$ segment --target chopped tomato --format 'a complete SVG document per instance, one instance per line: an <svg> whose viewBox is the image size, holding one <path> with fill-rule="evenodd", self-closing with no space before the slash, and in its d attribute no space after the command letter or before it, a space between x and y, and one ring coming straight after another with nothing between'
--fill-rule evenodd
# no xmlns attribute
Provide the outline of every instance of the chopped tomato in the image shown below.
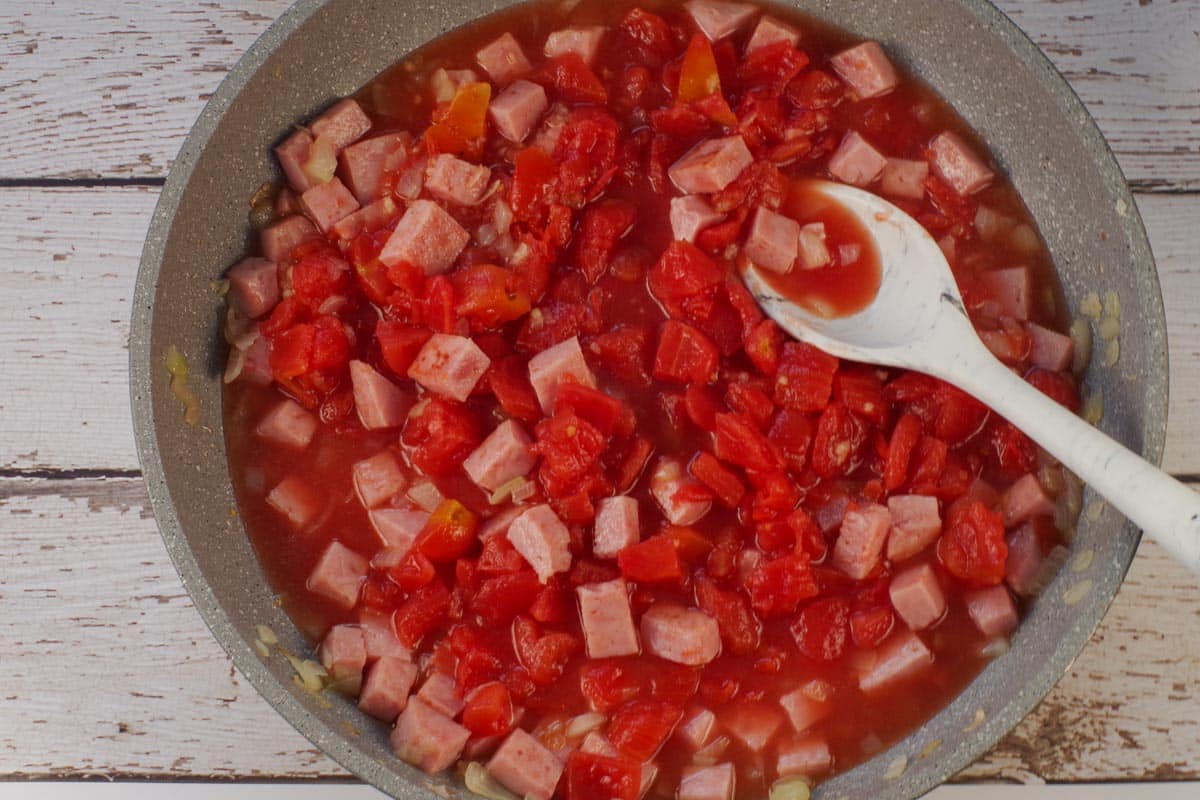
<svg viewBox="0 0 1200 800"><path fill-rule="evenodd" d="M849 635L849 607L847 601L837 596L816 600L805 607L792 624L791 630L799 648L804 655L819 661L832 661L841 657L845 651Z"/></svg>
<svg viewBox="0 0 1200 800"><path fill-rule="evenodd" d="M566 381L559 388L555 403L555 413L566 413L573 414L593 425L599 432L606 436L615 435L626 436L633 432L636 422L632 410L619 400L605 393L573 381Z"/></svg>
<svg viewBox="0 0 1200 800"><path fill-rule="evenodd" d="M775 402L781 406L803 412L817 412L827 408L832 391L834 377L839 360L810 345L800 342L790 342L784 345L775 382Z"/></svg>
<svg viewBox="0 0 1200 800"><path fill-rule="evenodd" d="M761 563L751 574L748 583L752 606L762 618L789 615L795 612L800 603L817 595L818 589L806 555L792 554Z"/></svg>
<svg viewBox="0 0 1200 800"><path fill-rule="evenodd" d="M1007 555L1004 526L1000 515L977 500L951 506L937 549L939 559L948 572L961 580L973 585L985 586L996 585L1004 580Z"/></svg>
<svg viewBox="0 0 1200 800"><path fill-rule="evenodd" d="M539 478L546 492L550 497L561 498L571 494L588 473L594 469L607 445L606 437L599 429L570 410L565 410L539 423L536 428L537 439L532 452L543 457L538 472Z"/></svg>
<svg viewBox="0 0 1200 800"><path fill-rule="evenodd" d="M432 335L432 331L426 328L388 320L380 320L375 326L375 336L378 341L383 361L394 374L406 377L408 369L424 345Z"/></svg>
<svg viewBox="0 0 1200 800"><path fill-rule="evenodd" d="M889 492L896 490L907 480L910 460L921 435L921 423L919 418L910 413L904 413L894 427L888 447L884 475L884 489Z"/></svg>
<svg viewBox="0 0 1200 800"><path fill-rule="evenodd" d="M458 468L463 460L482 440L478 420L467 406L436 396L428 398L411 411L402 432L402 441L409 449L410 458L415 466L427 475L444 475Z"/></svg>
<svg viewBox="0 0 1200 800"><path fill-rule="evenodd" d="M638 698L631 700L615 710L610 719L608 730L608 738L615 748L624 756L640 763L650 760L659 750L682 716L682 709L672 703L662 700Z"/></svg>
<svg viewBox="0 0 1200 800"><path fill-rule="evenodd" d="M519 614L528 612L541 593L543 587L535 574L530 570L522 570L517 572L484 579L472 600L472 608L486 624L495 625L508 623Z"/></svg>
<svg viewBox="0 0 1200 800"><path fill-rule="evenodd" d="M546 62L533 74L533 80L552 88L560 100L575 103L589 103L599 105L607 104L608 94L604 85L578 53L570 52L554 57Z"/></svg>
<svg viewBox="0 0 1200 800"><path fill-rule="evenodd" d="M451 280L457 301L456 312L484 329L491 329L524 316L531 310L531 299L515 274L510 270L490 264L480 264L452 273Z"/></svg>
<svg viewBox="0 0 1200 800"><path fill-rule="evenodd" d="M816 473L823 477L850 474L858 464L859 452L866 440L866 427L840 403L832 403L824 408L818 421L812 449L812 466Z"/></svg>
<svg viewBox="0 0 1200 800"><path fill-rule="evenodd" d="M683 567L674 543L669 536L655 536L640 542L626 547L617 554L618 565L623 576L628 580L651 583L660 582L677 582L683 578Z"/></svg>
<svg viewBox="0 0 1200 800"><path fill-rule="evenodd" d="M693 384L709 383L715 376L719 354L715 346L703 333L688 325L674 320L666 320L661 331L654 366L654 377L660 380L670 380Z"/></svg>
<svg viewBox="0 0 1200 800"><path fill-rule="evenodd" d="M640 763L630 759L577 751L571 752L567 759L565 797L569 800L595 800L600 797L612 800L637 800L640 793L642 767Z"/></svg>
<svg viewBox="0 0 1200 800"><path fill-rule="evenodd" d="M501 682L490 682L475 687L466 697L461 717L462 724L476 736L483 737L504 735L511 729L514 719L514 710L510 690Z"/></svg>
<svg viewBox="0 0 1200 800"><path fill-rule="evenodd" d="M702 451L693 458L689 465L689 472L712 491L722 503L731 508L736 508L745 494L746 488L737 475L723 465L710 453Z"/></svg>
<svg viewBox="0 0 1200 800"><path fill-rule="evenodd" d="M757 649L761 635L761 624L752 612L746 599L739 593L721 589L711 579L699 574L694 583L696 600L698 607L717 621L723 643L734 655L747 655Z"/></svg>
<svg viewBox="0 0 1200 800"><path fill-rule="evenodd" d="M581 643L574 635L561 632L553 632L543 633L537 623L528 617L518 616L513 623L513 640L517 655L523 665L528 671L534 683L540 686L549 686L561 677L571 656L581 649Z"/></svg>
<svg viewBox="0 0 1200 800"><path fill-rule="evenodd" d="M456 500L448 499L442 501L426 522L414 543L414 547L436 564L455 560L464 554L476 540L474 536L477 525L476 515Z"/></svg>
<svg viewBox="0 0 1200 800"><path fill-rule="evenodd" d="M436 580L414 591L396 611L394 617L394 625L397 636L406 647L415 648L424 637L447 622L451 608L451 593L441 581Z"/></svg>

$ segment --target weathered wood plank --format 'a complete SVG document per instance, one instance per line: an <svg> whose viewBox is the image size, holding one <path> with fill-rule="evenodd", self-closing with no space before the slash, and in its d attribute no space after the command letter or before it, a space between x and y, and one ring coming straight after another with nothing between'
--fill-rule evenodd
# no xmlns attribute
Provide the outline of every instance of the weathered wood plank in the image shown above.
<svg viewBox="0 0 1200 800"><path fill-rule="evenodd" d="M127 398L127 357L128 315L141 244L157 192L153 187L102 188L0 189L0 265L0 291L8 300L7 313L0 316L0 351L7 354L10 367L0 372L0 398L6 435L0 438L0 470L90 469L125 470L137 468ZM1171 415L1166 468L1179 473L1200 473L1200 452L1189 445L1200 437L1200 283L1195 272L1196 222L1200 217L1200 196L1142 195L1139 200L1159 262L1167 306L1171 351Z"/></svg>
<svg viewBox="0 0 1200 800"><path fill-rule="evenodd" d="M6 111L0 118L0 139L6 143L6 157L0 164L0 179L163 176L200 108L243 51L288 6L288 0L218 0L196 6L164 0L117 0L99 5L77 0L29 7L14 3L0 8L0 95ZM1200 52L1196 40L1200 8L1194 0L1154 4L1125 0L1058 2L1051 0L1001 0L997 4L1021 26L1069 78L1112 143L1128 177L1151 188L1200 188L1200 146L1193 128L1200 115L1200 97L1194 77L1200 72Z"/></svg>
<svg viewBox="0 0 1200 800"><path fill-rule="evenodd" d="M0 604L0 652L20 669L8 669L0 702L0 774L15 777L82 776L309 778L344 775L272 711L234 670L193 609L158 538L142 483L136 479L55 481L0 479ZM1062 781L1200 779L1200 649L1200 602L1193 579L1152 544L1145 545L1098 635L1039 709L962 778Z"/></svg>

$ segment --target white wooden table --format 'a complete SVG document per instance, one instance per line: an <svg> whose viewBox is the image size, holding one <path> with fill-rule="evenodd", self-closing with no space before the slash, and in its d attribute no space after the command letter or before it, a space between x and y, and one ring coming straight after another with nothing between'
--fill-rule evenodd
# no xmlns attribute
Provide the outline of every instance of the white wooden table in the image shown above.
<svg viewBox="0 0 1200 800"><path fill-rule="evenodd" d="M108 778L255 781L341 781L348 775L291 729L239 676L196 614L160 542L140 475L128 412L126 337L137 262L152 207L172 159L203 103L241 53L285 8L288 0L106 0L0 1L0 556L0 795L34 797L8 780ZM999 4L1054 60L1096 116L1134 188L1158 261L1170 329L1172 401L1165 467L1191 480L1200 480L1200 106L1200 0L1004 0ZM1027 720L958 779L1035 782L1188 781L1200 780L1200 599L1196 581L1145 542L1110 613L1071 671ZM37 797L78 796L65 784L61 793L39 785ZM1179 783L1169 796L1200 796Z"/></svg>

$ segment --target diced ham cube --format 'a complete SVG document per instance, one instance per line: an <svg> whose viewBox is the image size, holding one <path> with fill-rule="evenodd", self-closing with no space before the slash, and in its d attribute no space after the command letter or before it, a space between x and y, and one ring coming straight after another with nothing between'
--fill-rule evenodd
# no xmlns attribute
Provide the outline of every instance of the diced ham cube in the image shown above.
<svg viewBox="0 0 1200 800"><path fill-rule="evenodd" d="M517 80L501 92L489 105L488 114L497 131L505 138L514 143L520 143L530 134L548 107L548 100L544 89L541 85L525 80Z"/></svg>
<svg viewBox="0 0 1200 800"><path fill-rule="evenodd" d="M924 183L928 175L929 169L928 163L924 161L898 159L890 158L886 163L880 176L880 189L885 194L909 199L920 200L924 197L925 189Z"/></svg>
<svg viewBox="0 0 1200 800"><path fill-rule="evenodd" d="M1032 308L1032 286L1028 267L1019 266L988 271L978 276L982 287L997 303L1002 314L1022 321L1028 319Z"/></svg>
<svg viewBox="0 0 1200 800"><path fill-rule="evenodd" d="M716 658L721 648L720 635L716 620L697 609L666 602L660 602L653 605L643 614L640 624L642 639L647 652L673 662L693 666L705 665Z"/></svg>
<svg viewBox="0 0 1200 800"><path fill-rule="evenodd" d="M1001 496L1001 509L1005 527L1010 528L1030 520L1038 516L1048 516L1054 514L1055 506L1053 499L1048 496L1042 487L1036 475L1026 474L1011 485Z"/></svg>
<svg viewBox="0 0 1200 800"><path fill-rule="evenodd" d="M832 755L825 737L814 735L784 742L779 749L776 764L776 772L779 777L797 776L816 777L828 772L833 762Z"/></svg>
<svg viewBox="0 0 1200 800"><path fill-rule="evenodd" d="M292 253L297 246L319 236L317 229L305 216L297 214L285 218L264 229L260 235L260 242L265 258L278 264L292 261Z"/></svg>
<svg viewBox="0 0 1200 800"><path fill-rule="evenodd" d="M476 60L497 85L504 86L530 72L532 68L520 45L511 33L506 32L498 38L482 48L476 54Z"/></svg>
<svg viewBox="0 0 1200 800"><path fill-rule="evenodd" d="M529 378L544 413L548 416L553 413L559 387L568 377L589 388L597 388L596 380L585 359L577 335L549 347L531 358L528 365Z"/></svg>
<svg viewBox="0 0 1200 800"><path fill-rule="evenodd" d="M820 268L828 265L831 261L831 255L826 242L826 234L824 222L813 222L801 227L798 238L798 254L801 268L807 270Z"/></svg>
<svg viewBox="0 0 1200 800"><path fill-rule="evenodd" d="M894 67L879 44L873 41L867 41L834 55L831 59L831 65L835 71L854 91L861 100L888 93L898 85L899 79Z"/></svg>
<svg viewBox="0 0 1200 800"><path fill-rule="evenodd" d="M289 187L285 186L277 194L273 204L273 211L276 218L281 218L300 213L298 197L294 191Z"/></svg>
<svg viewBox="0 0 1200 800"><path fill-rule="evenodd" d="M848 508L843 518L832 557L832 565L845 574L860 581L873 571L878 564L892 522L887 507L876 504L868 504Z"/></svg>
<svg viewBox="0 0 1200 800"><path fill-rule="evenodd" d="M409 551L430 516L429 512L413 509L381 508L369 511L368 516L371 525L385 550L393 551L394 556L401 557Z"/></svg>
<svg viewBox="0 0 1200 800"><path fill-rule="evenodd" d="M1073 357L1073 343L1070 337L1031 322L1025 322L1025 328L1031 339L1030 361L1036 366L1056 372L1066 370L1071 365Z"/></svg>
<svg viewBox="0 0 1200 800"><path fill-rule="evenodd" d="M756 266L779 273L791 272L799 252L799 240L802 226L796 220L772 211L764 207L759 207L752 221L742 252Z"/></svg>
<svg viewBox="0 0 1200 800"><path fill-rule="evenodd" d="M571 112L566 106L560 103L555 103L550 109L530 144L548 153L553 153Z"/></svg>
<svg viewBox="0 0 1200 800"><path fill-rule="evenodd" d="M418 675L418 669L416 665L405 659L394 657L382 657L368 671L359 697L358 706L362 711L386 722L391 723L407 707L409 695Z"/></svg>
<svg viewBox="0 0 1200 800"><path fill-rule="evenodd" d="M743 170L752 163L753 158L741 135L704 140L692 148L670 167L668 173L675 186L685 194L703 194L721 191L740 175Z"/></svg>
<svg viewBox="0 0 1200 800"><path fill-rule="evenodd" d="M520 506L510 506L484 521L478 530L478 537L482 542L494 535L505 535L512 522L525 511Z"/></svg>
<svg viewBox="0 0 1200 800"><path fill-rule="evenodd" d="M716 716L711 710L701 707L689 710L676 728L675 737L685 744L688 748L694 751L704 747L709 741L716 727Z"/></svg>
<svg viewBox="0 0 1200 800"><path fill-rule="evenodd" d="M258 334L253 341L245 351L241 371L238 377L254 385L267 386L273 381L273 376L269 362L270 347L267 338ZM230 357L231 361L238 356L235 352L231 352Z"/></svg>
<svg viewBox="0 0 1200 800"><path fill-rule="evenodd" d="M780 699L780 703L795 733L803 733L816 724L827 717L833 710L833 705L828 702L823 702L813 698L804 686L783 695Z"/></svg>
<svg viewBox="0 0 1200 800"><path fill-rule="evenodd" d="M308 159L314 139L307 131L298 130L293 133L274 149L278 162L290 185L296 192L301 193L311 188L316 184L305 170L304 166Z"/></svg>
<svg viewBox="0 0 1200 800"><path fill-rule="evenodd" d="M356 101L348 98L336 103L309 124L309 128L314 136L329 141L336 151L340 151L357 141L369 131L372 125L369 118Z"/></svg>
<svg viewBox="0 0 1200 800"><path fill-rule="evenodd" d="M838 148L830 157L828 164L828 170L833 177L847 184L863 187L869 185L880 175L887 163L887 158L862 137L857 131L850 131L843 138Z"/></svg>
<svg viewBox="0 0 1200 800"><path fill-rule="evenodd" d="M372 509L384 504L407 487L407 480L395 455L385 450L374 456L355 463L352 468L353 479L357 495L365 508Z"/></svg>
<svg viewBox="0 0 1200 800"><path fill-rule="evenodd" d="M1014 530L1007 538L1008 553L1006 560L1006 582L1018 596L1031 597L1038 589L1038 580L1044 560L1039 539L1036 531L1031 523L1027 523Z"/></svg>
<svg viewBox="0 0 1200 800"><path fill-rule="evenodd" d="M546 503L528 509L513 521L505 536L533 569L542 583L546 583L553 574L567 571L571 567L570 536L564 523Z"/></svg>
<svg viewBox="0 0 1200 800"><path fill-rule="evenodd" d="M933 654L919 637L906 627L896 632L877 649L873 663L859 678L859 689L868 693L883 689L895 683L912 677L933 663Z"/></svg>
<svg viewBox="0 0 1200 800"><path fill-rule="evenodd" d="M485 166L472 164L449 154L442 153L432 158L426 168L425 188L438 200L462 206L473 206L481 202L491 180L491 170Z"/></svg>
<svg viewBox="0 0 1200 800"><path fill-rule="evenodd" d="M423 480L411 485L406 495L417 507L430 512L434 511L445 499L438 487L431 481Z"/></svg>
<svg viewBox="0 0 1200 800"><path fill-rule="evenodd" d="M354 400L358 417L364 428L371 430L398 427L404 423L411 403L405 392L365 362L352 360L349 366Z"/></svg>
<svg viewBox="0 0 1200 800"><path fill-rule="evenodd" d="M632 614L625 581L619 578L608 582L581 585L576 588L579 604L580 617L586 644L587 656L594 659L633 655L639 652L639 644L636 630L632 620Z"/></svg>
<svg viewBox="0 0 1200 800"><path fill-rule="evenodd" d="M316 432L319 423L317 418L293 400L285 399L272 408L260 421L254 430L258 436L276 445L301 451L308 446Z"/></svg>
<svg viewBox="0 0 1200 800"><path fill-rule="evenodd" d="M278 272L276 263L269 259L250 257L241 260L227 272L229 283L229 296L236 308L248 318L258 318L270 312L279 301L281 293L278 280Z"/></svg>
<svg viewBox="0 0 1200 800"><path fill-rule="evenodd" d="M407 375L431 392L462 402L466 401L491 363L487 355L469 337L437 333L426 342L409 368Z"/></svg>
<svg viewBox="0 0 1200 800"><path fill-rule="evenodd" d="M334 177L326 183L310 188L300 196L300 205L305 213L323 233L328 233L335 224L358 209L359 205L354 196L338 178Z"/></svg>
<svg viewBox="0 0 1200 800"><path fill-rule="evenodd" d="M533 441L516 420L509 419L497 427L463 462L463 468L472 481L482 489L493 492L514 479L528 474L538 459L530 450Z"/></svg>
<svg viewBox="0 0 1200 800"><path fill-rule="evenodd" d="M382 192L382 180L389 163L398 163L406 154L412 136L405 131L377 136L352 144L341 152L339 158L342 179L361 205L366 206L381 198Z"/></svg>
<svg viewBox="0 0 1200 800"><path fill-rule="evenodd" d="M916 555L934 542L940 534L942 527L937 498L931 496L911 495L895 495L888 498L887 506L891 519L891 528L887 545L887 558L893 562L903 561Z"/></svg>
<svg viewBox="0 0 1200 800"><path fill-rule="evenodd" d="M749 751L756 754L764 752L784 722L784 714L773 706L762 702L742 702L723 710L722 721L726 730Z"/></svg>
<svg viewBox="0 0 1200 800"><path fill-rule="evenodd" d="M391 197L384 197L346 216L334 224L331 229L332 234L343 242L347 242L364 232L377 230L386 226L399 212L399 208Z"/></svg>
<svg viewBox="0 0 1200 800"><path fill-rule="evenodd" d="M735 786L735 771L732 763L725 762L710 766L689 766L684 768L677 793L677 800L732 800Z"/></svg>
<svg viewBox="0 0 1200 800"><path fill-rule="evenodd" d="M592 548L593 555L599 558L615 558L618 552L628 546L637 543L640 539L639 515L638 500L625 494L601 499L598 504L594 525Z"/></svg>
<svg viewBox="0 0 1200 800"><path fill-rule="evenodd" d="M745 47L745 53L748 54L756 49L781 42L786 42L793 46L798 44L800 37L799 31L775 18L768 15L760 19Z"/></svg>
<svg viewBox="0 0 1200 800"><path fill-rule="evenodd" d="M416 695L423 702L427 704L433 709L450 718L456 717L462 710L465 704L461 693L453 677L440 673L434 673L427 678Z"/></svg>
<svg viewBox="0 0 1200 800"><path fill-rule="evenodd" d="M522 729L518 728L512 732L488 762L486 768L491 776L519 797L547 800L553 795L564 768L562 761L530 734Z"/></svg>
<svg viewBox="0 0 1200 800"><path fill-rule="evenodd" d="M294 475L289 475L273 488L266 498L268 504L283 515L298 529L304 529L320 515L324 507L324 499L320 492L303 479Z"/></svg>
<svg viewBox="0 0 1200 800"><path fill-rule="evenodd" d="M929 564L924 563L904 570L894 576L889 587L889 595L893 606L898 614L912 630L920 630L930 626L942 618L946 610L946 600L938 581L936 573Z"/></svg>
<svg viewBox="0 0 1200 800"><path fill-rule="evenodd" d="M650 480L650 488L651 494L667 519L671 524L684 526L693 524L701 519L712 509L712 499L696 499L681 495L681 490L697 486L697 482L688 475L681 461L677 458L663 457L657 464Z"/></svg>
<svg viewBox="0 0 1200 800"><path fill-rule="evenodd" d="M595 60L606 29L602 26L589 26L580 28L567 28L550 33L547 37L543 51L546 58L553 58L570 53L574 53L578 55L586 62L590 64Z"/></svg>
<svg viewBox="0 0 1200 800"><path fill-rule="evenodd" d="M393 625L393 612L380 612L367 608L359 611L359 625L362 633L368 664L382 657L392 657L412 661L412 651L401 643L396 636Z"/></svg>
<svg viewBox="0 0 1200 800"><path fill-rule="evenodd" d="M469 233L449 214L436 203L426 200L415 200L410 205L381 251L378 257L381 262L389 267L406 262L421 269L428 275L441 274L449 269L470 239Z"/></svg>
<svg viewBox="0 0 1200 800"><path fill-rule="evenodd" d="M1016 607L1008 589L1004 584L969 592L963 597L969 616L981 633L989 637L1008 635L1017 627L1018 619Z"/></svg>
<svg viewBox="0 0 1200 800"><path fill-rule="evenodd" d="M356 694L362 682L362 674L366 661L366 652L361 630L352 625L334 625L326 634L318 650L318 657L333 683L349 694Z"/></svg>
<svg viewBox="0 0 1200 800"><path fill-rule="evenodd" d="M450 766L457 760L470 736L470 731L434 709L418 698L412 698L399 717L390 737L390 744L397 757L431 774L442 771Z"/></svg>
<svg viewBox="0 0 1200 800"><path fill-rule="evenodd" d="M306 586L308 590L334 603L340 608L348 610L357 603L360 585L367 574L368 566L367 559L338 542L334 541L327 546L307 580Z"/></svg>
<svg viewBox="0 0 1200 800"><path fill-rule="evenodd" d="M690 0L684 4L698 27L710 41L715 42L736 32L749 22L758 12L758 8L751 4L728 2L721 0Z"/></svg>
<svg viewBox="0 0 1200 800"><path fill-rule="evenodd" d="M678 241L694 242L696 235L702 230L723 219L725 215L718 212L702 197L697 195L689 195L681 197L673 198L670 202L669 218L674 239Z"/></svg>
<svg viewBox="0 0 1200 800"><path fill-rule="evenodd" d="M987 166L958 135L950 132L942 132L929 145L933 168L937 174L959 194L964 196L973 194L983 189L991 183L996 175Z"/></svg>

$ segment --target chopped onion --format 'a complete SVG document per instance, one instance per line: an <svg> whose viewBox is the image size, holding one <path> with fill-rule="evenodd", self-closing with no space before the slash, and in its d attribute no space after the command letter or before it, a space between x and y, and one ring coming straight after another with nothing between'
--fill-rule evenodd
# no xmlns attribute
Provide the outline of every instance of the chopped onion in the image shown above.
<svg viewBox="0 0 1200 800"><path fill-rule="evenodd" d="M268 625L258 624L256 628L257 637L266 644L272 646L277 645L279 641L277 636L273 630Z"/></svg>
<svg viewBox="0 0 1200 800"><path fill-rule="evenodd" d="M170 383L170 388L174 396L184 405L184 420L186 424L193 426L198 425L200 418L200 403L198 398L187 385L188 373L188 366L186 360L174 344L168 346L165 356L165 362L167 369L171 376Z"/></svg>
<svg viewBox="0 0 1200 800"><path fill-rule="evenodd" d="M1013 225L1014 221L1010 218L995 211L986 206L980 205L974 219L974 226L984 240L990 241L1007 232Z"/></svg>
<svg viewBox="0 0 1200 800"><path fill-rule="evenodd" d="M908 762L907 756L901 755L891 762L883 774L884 779L889 781L896 780L902 777L907 768Z"/></svg>
<svg viewBox="0 0 1200 800"><path fill-rule="evenodd" d="M827 702L833 695L835 691L834 686L826 681L819 679L814 679L801 686L802 693L807 697L817 702Z"/></svg>
<svg viewBox="0 0 1200 800"><path fill-rule="evenodd" d="M414 485L407 491L407 496L419 507L432 513L440 505L444 498L439 489L431 481L425 480Z"/></svg>
<svg viewBox="0 0 1200 800"><path fill-rule="evenodd" d="M448 103L453 99L456 93L457 89L455 82L449 76L448 71L444 68L439 68L430 75L430 85L433 92L434 101L437 103Z"/></svg>
<svg viewBox="0 0 1200 800"><path fill-rule="evenodd" d="M990 660L999 657L1008 651L1010 647L1010 643L1006 637L996 637L985 643L979 650L979 654L982 658Z"/></svg>
<svg viewBox="0 0 1200 800"><path fill-rule="evenodd" d="M1055 506L1054 519L1055 526L1069 544L1074 538L1079 516L1082 508L1083 486L1081 481L1071 472L1063 470L1064 490L1058 498Z"/></svg>
<svg viewBox="0 0 1200 800"><path fill-rule="evenodd" d="M1038 479L1041 486L1046 493L1053 497L1057 497L1065 490L1065 480L1062 473L1062 469L1056 465L1046 464L1038 470Z"/></svg>
<svg viewBox="0 0 1200 800"><path fill-rule="evenodd" d="M493 205L493 223L500 234L507 233L510 229L513 218L513 212L510 206L502 200L497 200Z"/></svg>
<svg viewBox="0 0 1200 800"><path fill-rule="evenodd" d="M728 736L722 735L715 738L693 755L693 764L701 766L713 766L721 760L730 744L730 740Z"/></svg>
<svg viewBox="0 0 1200 800"><path fill-rule="evenodd" d="M1098 294L1094 291L1090 291L1082 298L1079 306L1079 310L1081 314L1093 320L1097 320L1101 317L1102 309L1101 302Z"/></svg>
<svg viewBox="0 0 1200 800"><path fill-rule="evenodd" d="M964 733L971 733L981 725L982 725L986 718L986 714L983 709L977 709L972 720L963 730Z"/></svg>
<svg viewBox="0 0 1200 800"><path fill-rule="evenodd" d="M1104 409L1104 403L1102 391L1098 387L1088 393L1081 410L1081 415L1090 425L1097 425L1103 417Z"/></svg>
<svg viewBox="0 0 1200 800"><path fill-rule="evenodd" d="M565 732L568 739L581 739L589 733L602 727L607 720L606 715L596 712L588 712L573 718L568 724Z"/></svg>
<svg viewBox="0 0 1200 800"><path fill-rule="evenodd" d="M1069 607L1076 605L1089 593L1093 585L1092 579L1084 579L1067 588L1063 594L1063 601Z"/></svg>
<svg viewBox="0 0 1200 800"><path fill-rule="evenodd" d="M489 505L499 505L505 502L520 488L527 482L525 476L517 476L498 487L488 498Z"/></svg>
<svg viewBox="0 0 1200 800"><path fill-rule="evenodd" d="M260 639L256 639L254 642L254 648L257 654L262 658L268 658L270 654L269 647Z"/></svg>
<svg viewBox="0 0 1200 800"><path fill-rule="evenodd" d="M1037 234L1032 227L1025 223L1021 223L1014 228L1010 235L1010 241L1014 249L1024 254L1032 254L1038 251L1042 245Z"/></svg>
<svg viewBox="0 0 1200 800"><path fill-rule="evenodd" d="M306 690L313 693L320 692L324 687L328 674L324 667L316 662L308 659L302 660L292 655L285 655L296 674L296 678L299 685Z"/></svg>
<svg viewBox="0 0 1200 800"><path fill-rule="evenodd" d="M811 792L807 779L801 776L796 776L778 779L771 787L769 793L769 800L809 800Z"/></svg>
<svg viewBox="0 0 1200 800"><path fill-rule="evenodd" d="M469 762L466 767L464 775L464 782L468 790L488 800L520 800L506 789L488 773L484 765L478 762Z"/></svg>
<svg viewBox="0 0 1200 800"><path fill-rule="evenodd" d="M245 364L247 355L246 351L235 348L231 350L223 377L223 384L230 384L236 380L242 374Z"/></svg>
<svg viewBox="0 0 1200 800"><path fill-rule="evenodd" d="M1112 367L1116 365L1119 360L1120 354L1120 340L1115 338L1107 342L1105 353L1104 362L1105 367Z"/></svg>
<svg viewBox="0 0 1200 800"><path fill-rule="evenodd" d="M1097 328L1097 333L1103 341L1112 341L1118 337L1120 330L1120 324L1117 318L1105 315L1099 322Z"/></svg>
<svg viewBox="0 0 1200 800"><path fill-rule="evenodd" d="M1103 513L1107 505L1106 501L1102 499L1095 499L1086 507L1086 517L1089 522L1095 522L1099 520Z"/></svg>
<svg viewBox="0 0 1200 800"><path fill-rule="evenodd" d="M1115 319L1119 319L1121 314L1121 306L1118 293L1111 289L1106 292L1103 305L1104 315Z"/></svg>
<svg viewBox="0 0 1200 800"><path fill-rule="evenodd" d="M1091 360L1092 346L1092 333L1091 326L1088 320L1081 318L1077 318L1071 323L1069 334L1073 344L1072 373L1078 377L1085 372Z"/></svg>
<svg viewBox="0 0 1200 800"><path fill-rule="evenodd" d="M324 137L318 136L309 147L308 155L302 165L302 171L317 185L328 183L334 176L337 166L337 153L332 143Z"/></svg>

